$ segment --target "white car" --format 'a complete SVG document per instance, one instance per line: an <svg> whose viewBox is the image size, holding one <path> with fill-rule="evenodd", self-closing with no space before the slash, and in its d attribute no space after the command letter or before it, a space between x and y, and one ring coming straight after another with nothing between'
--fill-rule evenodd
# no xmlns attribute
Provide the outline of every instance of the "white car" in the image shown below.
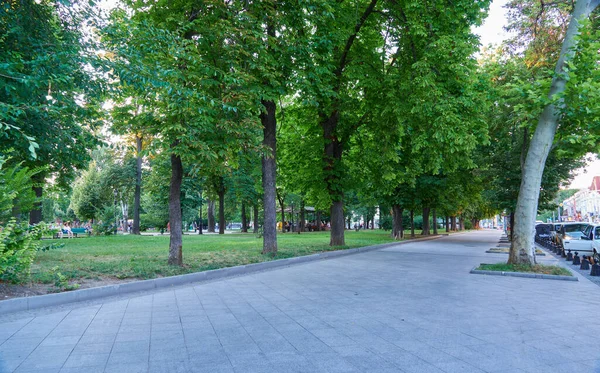
<svg viewBox="0 0 600 373"><path fill-rule="evenodd" d="M600 252L600 224L589 224L582 233L583 233L579 239L576 239L564 237L563 242L565 252L571 251L573 254L577 251L582 259L583 255L592 256L594 252L594 248L598 252Z"/></svg>

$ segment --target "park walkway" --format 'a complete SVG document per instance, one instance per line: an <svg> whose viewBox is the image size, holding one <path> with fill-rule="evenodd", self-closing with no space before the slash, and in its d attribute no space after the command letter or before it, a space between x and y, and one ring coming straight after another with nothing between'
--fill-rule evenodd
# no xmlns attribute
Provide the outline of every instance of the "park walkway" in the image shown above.
<svg viewBox="0 0 600 373"><path fill-rule="evenodd" d="M480 231L294 266L255 274L91 304L73 304L53 309L0 316L0 372L128 372L378 372L512 372L600 372L600 351L597 340L600 330L600 288L585 279L576 282L475 275L468 272L478 263L506 260L506 254L486 254L485 250L496 245L501 233L494 231Z"/></svg>

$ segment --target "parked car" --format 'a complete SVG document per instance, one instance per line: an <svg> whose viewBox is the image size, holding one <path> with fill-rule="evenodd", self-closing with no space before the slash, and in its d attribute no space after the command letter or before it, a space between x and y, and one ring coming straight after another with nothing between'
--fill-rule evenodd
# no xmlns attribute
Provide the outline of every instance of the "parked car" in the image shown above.
<svg viewBox="0 0 600 373"><path fill-rule="evenodd" d="M584 255L590 256L594 254L594 249L600 252L600 224L587 224L584 230L577 240L571 236L565 236L563 239L564 251L570 251L573 253L578 252L580 257Z"/></svg>
<svg viewBox="0 0 600 373"><path fill-rule="evenodd" d="M583 232L589 224L580 222L566 222L561 224L560 230L556 233L556 243L560 249L565 249L565 241L572 241L579 240L583 236Z"/></svg>

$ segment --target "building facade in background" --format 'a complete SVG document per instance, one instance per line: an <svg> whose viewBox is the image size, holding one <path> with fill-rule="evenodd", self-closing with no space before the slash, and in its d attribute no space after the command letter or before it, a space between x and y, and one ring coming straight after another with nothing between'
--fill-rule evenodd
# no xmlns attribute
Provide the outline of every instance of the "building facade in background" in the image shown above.
<svg viewBox="0 0 600 373"><path fill-rule="evenodd" d="M589 188L580 190L571 197L563 201L562 205L562 220L573 221L577 221L596 222L600 221L600 217L598 216L600 213L600 176L595 176Z"/></svg>

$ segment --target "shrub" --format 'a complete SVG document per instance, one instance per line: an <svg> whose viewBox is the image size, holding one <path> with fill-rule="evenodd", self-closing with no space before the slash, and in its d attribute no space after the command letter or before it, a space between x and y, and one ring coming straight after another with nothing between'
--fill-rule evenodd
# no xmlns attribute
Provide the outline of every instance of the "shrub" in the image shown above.
<svg viewBox="0 0 600 373"><path fill-rule="evenodd" d="M45 228L43 224L34 227L30 227L26 224L20 224L13 218L2 229L0 226L0 280L15 283L21 282L29 278L31 265L35 257L37 250L46 250L47 248L41 246L41 238Z"/></svg>

